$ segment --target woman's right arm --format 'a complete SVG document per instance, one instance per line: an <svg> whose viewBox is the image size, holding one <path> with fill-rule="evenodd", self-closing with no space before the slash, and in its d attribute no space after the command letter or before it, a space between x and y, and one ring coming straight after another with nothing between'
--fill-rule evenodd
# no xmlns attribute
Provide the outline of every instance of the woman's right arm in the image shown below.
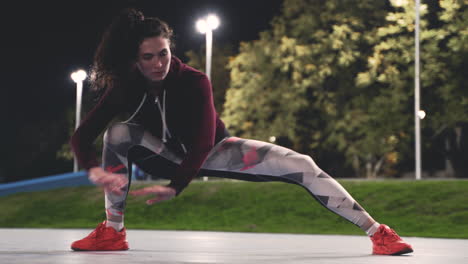
<svg viewBox="0 0 468 264"><path fill-rule="evenodd" d="M123 96L116 90L108 89L93 109L88 113L71 138L70 143L80 165L88 171L88 177L94 184L103 186L105 190L120 195L123 193L122 188L128 183L128 179L124 175L112 173L106 171L100 167L98 162L93 144L95 140L107 126L112 119L118 114L120 113L122 106L122 100Z"/></svg>
<svg viewBox="0 0 468 264"><path fill-rule="evenodd" d="M107 89L96 105L93 108L85 117L77 129L72 136L70 140L71 147L81 167L87 170L93 167L98 167L99 163L96 157L95 149L93 145L95 140L107 126L112 119L120 112L121 104L119 105L120 98L119 93L116 89Z"/></svg>

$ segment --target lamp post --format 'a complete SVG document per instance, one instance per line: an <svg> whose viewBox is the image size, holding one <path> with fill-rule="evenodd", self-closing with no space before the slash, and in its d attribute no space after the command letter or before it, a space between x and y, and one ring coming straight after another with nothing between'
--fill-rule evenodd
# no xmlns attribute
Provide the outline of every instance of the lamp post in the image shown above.
<svg viewBox="0 0 468 264"><path fill-rule="evenodd" d="M76 113L75 130L77 129L80 123L81 104L82 94L83 82L86 78L87 76L86 72L83 70L74 71L71 75L72 80L76 83ZM74 172L78 172L78 163L75 155L74 157Z"/></svg>
<svg viewBox="0 0 468 264"><path fill-rule="evenodd" d="M205 70L208 77L211 81L211 68L212 46L212 31L218 27L220 23L219 19L216 15L211 14L199 20L198 20L196 24L196 27L198 31L206 36L206 63Z"/></svg>
<svg viewBox="0 0 468 264"><path fill-rule="evenodd" d="M216 15L210 14L203 18L198 20L196 23L196 27L198 31L206 36L206 61L205 72L209 79L211 80L211 69L212 47L212 31L218 27L220 23L219 19ZM207 181L208 177L204 176L202 180Z"/></svg>
<svg viewBox="0 0 468 264"><path fill-rule="evenodd" d="M415 73L415 82L414 109L415 131L415 172L416 180L421 180L421 144L420 123L420 119L422 119L420 116L421 111L420 106L420 33L420 0L416 0L415 11Z"/></svg>

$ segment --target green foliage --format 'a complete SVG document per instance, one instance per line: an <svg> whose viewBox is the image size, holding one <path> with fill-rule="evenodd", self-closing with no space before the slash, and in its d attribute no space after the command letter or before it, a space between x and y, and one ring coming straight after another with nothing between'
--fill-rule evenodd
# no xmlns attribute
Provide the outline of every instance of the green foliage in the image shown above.
<svg viewBox="0 0 468 264"><path fill-rule="evenodd" d="M56 155L57 159L69 160L73 160L74 156L68 139L61 147L57 152ZM75 111L73 111L70 107L66 112L66 120L67 124L66 126L68 130L67 131L67 138L69 139L72 135L75 129L75 121L74 123L75 117Z"/></svg>
<svg viewBox="0 0 468 264"><path fill-rule="evenodd" d="M238 136L267 140L272 136L286 139L295 150L313 155L319 161L323 152L346 157L347 165L353 167L357 176L375 177L379 174L394 176L401 167L401 162L413 159L414 109L414 1L405 0L377 1L347 1L331 0L325 1L285 0L281 15L273 19L271 29L261 33L258 40L241 44L239 53L229 64L231 71L231 84L227 93L223 118L232 132ZM438 3L431 1L421 6L421 66L422 107L429 115L423 122L425 151L437 148L430 140L447 129L455 129L468 120L466 75L462 73L467 60L467 29L468 17L466 0L445 0Z"/></svg>
<svg viewBox="0 0 468 264"><path fill-rule="evenodd" d="M412 137L407 136L413 134L414 68L414 1L391 1L394 10L386 15L387 22L383 27L379 27L376 35L369 35L369 40L374 44L373 53L368 59L367 70L359 73L356 79L356 84L362 89L371 89L375 95L366 92L370 119L361 128L368 131L382 128L386 131L377 131L379 136L383 138L395 138L394 143L381 140L383 153L392 153L396 154L395 161L411 158L412 154L406 146L412 145ZM445 129L454 129L459 123L468 122L468 108L466 103L468 99L468 93L465 75L461 74L468 52L466 41L468 20L466 1L440 1L438 6L433 3L421 5L421 31L420 36L421 42L421 87L422 101L421 108L428 112L428 117L421 122L426 136L423 141L432 140ZM366 136L361 142L367 144L372 141ZM424 150L429 151L434 148L429 143ZM431 16L436 19L429 20Z"/></svg>
<svg viewBox="0 0 468 264"><path fill-rule="evenodd" d="M349 148L345 134L353 132L368 117L360 117L368 109L352 109L346 105L350 98L358 97L362 92L354 88L354 75L364 67L364 59L371 51L364 32L372 31L384 22L385 6L382 2L366 1L321 1L285 0L282 15L273 20L271 30L261 33L259 40L241 44L240 53L231 63L231 87L227 94L224 118L229 127L237 135L265 140L272 136L288 138L295 150L308 153L313 152L319 154L337 146L344 152ZM345 132L338 131L341 125Z"/></svg>

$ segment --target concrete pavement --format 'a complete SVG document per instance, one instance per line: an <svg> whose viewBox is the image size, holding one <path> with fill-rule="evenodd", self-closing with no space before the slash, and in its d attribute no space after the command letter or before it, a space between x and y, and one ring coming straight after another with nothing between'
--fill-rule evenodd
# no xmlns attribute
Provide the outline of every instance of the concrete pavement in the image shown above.
<svg viewBox="0 0 468 264"><path fill-rule="evenodd" d="M457 264L468 263L468 240L456 239L434 239L409 237L404 239L413 245L415 252L404 256L371 256L371 242L366 236L313 235L279 234L214 232L168 231L127 230L127 238L130 244L130 250L121 252L75 252L70 250L70 243L87 235L92 230L86 229L0 229L0 264L21 263L90 263L94 264L145 263L264 263L272 264L277 263L361 263L377 263L381 264L392 263L422 263L426 264L435 263Z"/></svg>

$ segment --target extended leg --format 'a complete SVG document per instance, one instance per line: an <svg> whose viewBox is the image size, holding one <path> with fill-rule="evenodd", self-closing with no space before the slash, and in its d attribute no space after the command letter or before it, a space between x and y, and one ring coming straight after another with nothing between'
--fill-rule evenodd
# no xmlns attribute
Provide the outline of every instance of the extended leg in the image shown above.
<svg viewBox="0 0 468 264"><path fill-rule="evenodd" d="M377 223L351 196L340 184L318 167L310 157L285 148L264 142L231 137L217 144L210 154L203 167L202 173L214 176L241 179L253 181L283 181L298 184L302 186L325 207L353 223L362 229L370 236L373 243L373 254L390 255L399 255L413 252L412 247L398 236L394 230L385 225Z"/></svg>
<svg viewBox="0 0 468 264"><path fill-rule="evenodd" d="M289 149L268 143L254 140L249 140L231 137L217 145L211 153L202 168L215 172L236 178L259 181L282 181L295 183L302 186L325 207L348 220L356 225L366 232L371 235L377 230L378 224L352 197L339 183L319 168L309 156L300 154Z"/></svg>

